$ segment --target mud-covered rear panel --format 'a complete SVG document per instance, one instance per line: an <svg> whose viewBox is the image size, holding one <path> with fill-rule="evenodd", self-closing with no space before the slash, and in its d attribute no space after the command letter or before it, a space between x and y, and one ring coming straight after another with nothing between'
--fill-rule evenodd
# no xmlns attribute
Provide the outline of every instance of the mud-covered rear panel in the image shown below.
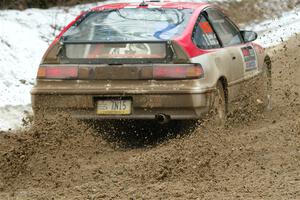
<svg viewBox="0 0 300 200"><path fill-rule="evenodd" d="M207 111L211 98L211 92L197 88L197 84L196 80L192 80L180 81L176 80L170 81L155 81L143 80L129 81L131 80L123 81L116 80L110 81L99 80L89 81L79 81L75 80L61 81L47 81L39 80L39 87L35 87L32 92L32 105L35 112L41 110L47 114L58 111L62 111L70 113L74 117L82 119L155 119L156 115L163 114L168 116L172 119L195 119L200 117L203 113Z"/></svg>

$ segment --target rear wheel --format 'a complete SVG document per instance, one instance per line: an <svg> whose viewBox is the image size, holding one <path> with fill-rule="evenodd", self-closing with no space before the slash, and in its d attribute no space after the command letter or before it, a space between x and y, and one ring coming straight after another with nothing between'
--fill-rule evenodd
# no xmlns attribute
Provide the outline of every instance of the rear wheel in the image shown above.
<svg viewBox="0 0 300 200"><path fill-rule="evenodd" d="M227 106L225 95L225 90L223 84L220 82L222 81L218 81L215 94L214 97L211 109L210 111L212 123L217 126L221 127L225 126L226 121L227 117Z"/></svg>

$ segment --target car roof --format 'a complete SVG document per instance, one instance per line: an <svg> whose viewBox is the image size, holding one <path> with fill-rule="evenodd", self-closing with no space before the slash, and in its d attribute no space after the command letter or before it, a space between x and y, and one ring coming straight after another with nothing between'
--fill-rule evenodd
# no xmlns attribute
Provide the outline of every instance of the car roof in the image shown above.
<svg viewBox="0 0 300 200"><path fill-rule="evenodd" d="M165 1L159 2L149 1L145 1L145 4L146 2L148 8L163 8L186 9L198 9L203 8L211 4L208 3L190 2L179 2ZM144 7L140 5L142 2L141 0L140 2L130 3L116 3L103 5L92 8L93 11L109 9L114 9L131 8L135 8Z"/></svg>

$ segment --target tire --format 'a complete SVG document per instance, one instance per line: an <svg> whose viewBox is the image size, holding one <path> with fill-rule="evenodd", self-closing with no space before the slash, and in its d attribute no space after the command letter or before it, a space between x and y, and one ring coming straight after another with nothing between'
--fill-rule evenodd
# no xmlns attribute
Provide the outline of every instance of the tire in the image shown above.
<svg viewBox="0 0 300 200"><path fill-rule="evenodd" d="M216 91L213 100L210 112L211 120L212 124L219 127L224 127L226 123L227 117L227 104L225 94L225 89L222 84L219 80L216 87Z"/></svg>

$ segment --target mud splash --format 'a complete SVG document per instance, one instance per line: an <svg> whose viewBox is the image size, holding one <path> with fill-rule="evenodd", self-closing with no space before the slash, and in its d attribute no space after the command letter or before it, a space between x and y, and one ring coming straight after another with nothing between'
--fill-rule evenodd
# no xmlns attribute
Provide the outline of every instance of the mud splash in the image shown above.
<svg viewBox="0 0 300 200"><path fill-rule="evenodd" d="M224 129L220 129L207 125L198 127L192 133L184 134L167 134L179 131L181 127L176 123L171 130L158 127L157 136L151 139L146 133L149 127L139 124L143 130L136 135L135 127L126 131L118 129L114 131L114 136L121 135L120 140L112 144L107 142L113 140L98 129L101 134L85 124L73 120L63 114L58 116L53 120L41 120L29 126L26 130L8 134L0 135L0 199L142 199L298 199L300 195L300 144L300 78L300 37L296 37L275 48L268 50L273 64L273 82L272 97L273 111L265 112L258 108L256 95L251 101L239 106L241 111L231 114L235 116L245 115L241 118L233 117L232 125ZM127 146L137 138L143 138L132 146ZM254 91L249 91L248 95L257 93ZM130 133L137 136L129 137ZM30 120L24 120L30 124Z"/></svg>
<svg viewBox="0 0 300 200"><path fill-rule="evenodd" d="M70 180L66 181L68 176L74 174L77 169L80 168L80 163L78 163L77 158L84 157L85 155L98 154L106 152L102 149L107 145L99 138L94 136L93 130L89 127L72 119L68 115L62 114L57 114L53 120L45 119L36 120L32 125L25 120L28 127L25 132L4 135L1 144L13 144L14 146L7 149L1 149L1 151L5 150L0 158L1 177L2 181L6 187L11 188L22 186L30 185L33 183L29 180L34 178L34 184L40 186L45 184L49 186L57 187L62 185L66 186Z"/></svg>

